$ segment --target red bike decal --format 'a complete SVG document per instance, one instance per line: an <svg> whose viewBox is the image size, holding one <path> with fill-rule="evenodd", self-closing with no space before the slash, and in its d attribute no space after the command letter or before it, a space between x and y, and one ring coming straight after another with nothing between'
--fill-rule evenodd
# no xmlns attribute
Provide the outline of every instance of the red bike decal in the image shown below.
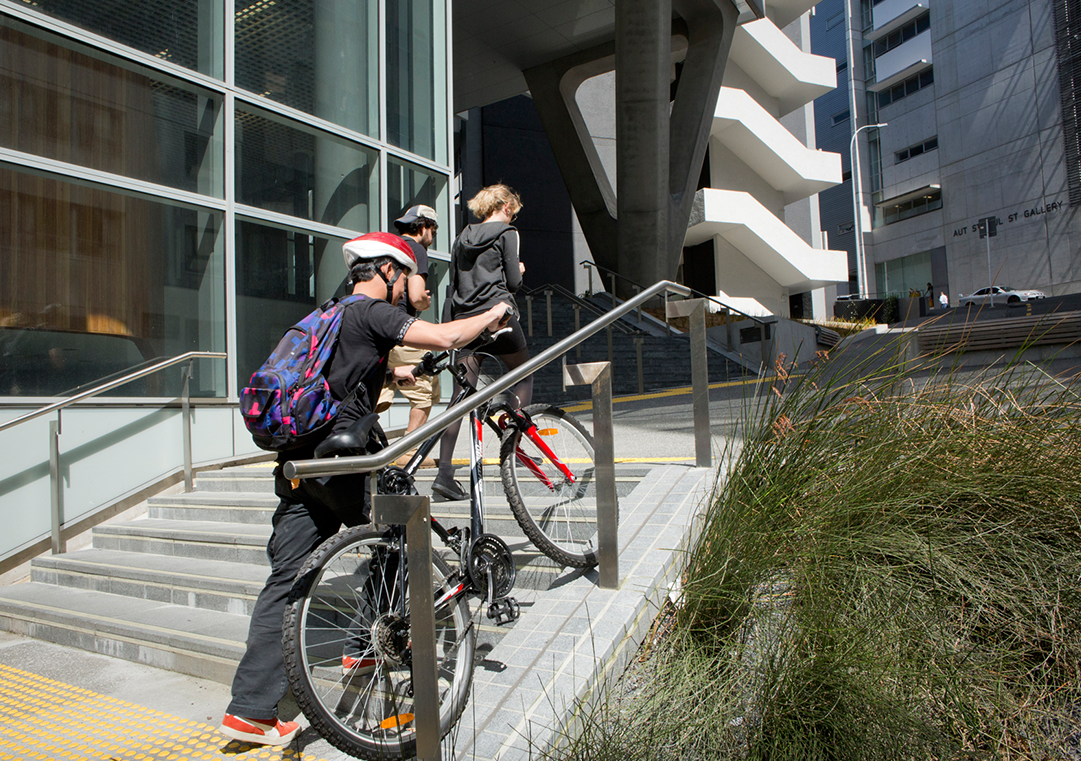
<svg viewBox="0 0 1081 761"><path fill-rule="evenodd" d="M524 432L538 447L541 451L557 468L568 482L573 484L576 480L573 474L565 464L560 461L553 451L538 433L534 423ZM551 490L555 490L555 485L547 477L531 457L525 454L519 446L516 451L516 455L519 461L545 485Z"/></svg>

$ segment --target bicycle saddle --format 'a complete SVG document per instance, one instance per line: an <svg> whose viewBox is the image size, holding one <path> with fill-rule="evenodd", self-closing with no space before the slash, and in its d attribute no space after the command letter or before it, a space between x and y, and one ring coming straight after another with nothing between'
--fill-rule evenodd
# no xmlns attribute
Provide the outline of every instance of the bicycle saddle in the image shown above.
<svg viewBox="0 0 1081 761"><path fill-rule="evenodd" d="M353 422L347 429L331 435L322 441L316 448L314 454L316 458L335 456L350 456L366 454L371 433L378 420L378 413L371 413Z"/></svg>

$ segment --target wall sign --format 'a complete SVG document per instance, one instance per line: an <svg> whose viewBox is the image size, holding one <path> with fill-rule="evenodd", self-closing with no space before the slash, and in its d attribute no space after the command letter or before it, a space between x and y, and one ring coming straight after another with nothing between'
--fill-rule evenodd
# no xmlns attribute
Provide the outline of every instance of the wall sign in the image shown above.
<svg viewBox="0 0 1081 761"><path fill-rule="evenodd" d="M1032 219L1043 215L1060 211L1066 204L1061 201L1054 201L1041 204L1012 213L1008 214L1006 218L995 217L996 225L1010 224L1023 219ZM978 233L983 217L979 220L971 224L954 230L953 237L957 237L972 233Z"/></svg>

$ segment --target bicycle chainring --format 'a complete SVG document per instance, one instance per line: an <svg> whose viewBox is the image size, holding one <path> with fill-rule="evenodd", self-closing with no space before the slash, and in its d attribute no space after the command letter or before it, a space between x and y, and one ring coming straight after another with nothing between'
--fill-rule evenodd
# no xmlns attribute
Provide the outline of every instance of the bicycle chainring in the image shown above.
<svg viewBox="0 0 1081 761"><path fill-rule="evenodd" d="M416 493L413 476L400 467L396 466L389 466L380 472L378 479L379 494L390 495L408 495Z"/></svg>
<svg viewBox="0 0 1081 761"><path fill-rule="evenodd" d="M491 599L506 597L513 588L516 575L516 568L512 554L504 541L494 534L481 534L471 544L468 555L468 570L470 581L482 596ZM489 592L489 577L493 588Z"/></svg>

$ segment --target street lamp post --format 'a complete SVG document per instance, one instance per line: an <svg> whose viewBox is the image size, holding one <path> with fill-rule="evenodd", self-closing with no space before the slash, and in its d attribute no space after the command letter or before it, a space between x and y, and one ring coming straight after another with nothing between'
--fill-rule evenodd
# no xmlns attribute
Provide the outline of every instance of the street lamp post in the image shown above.
<svg viewBox="0 0 1081 761"><path fill-rule="evenodd" d="M864 256L861 225L862 197L862 187L858 151L856 147L857 135L863 130L886 127L886 122L861 126L855 130L850 141L850 152L853 186L854 228L856 243L857 274L859 295L861 299L868 297L868 280Z"/></svg>

